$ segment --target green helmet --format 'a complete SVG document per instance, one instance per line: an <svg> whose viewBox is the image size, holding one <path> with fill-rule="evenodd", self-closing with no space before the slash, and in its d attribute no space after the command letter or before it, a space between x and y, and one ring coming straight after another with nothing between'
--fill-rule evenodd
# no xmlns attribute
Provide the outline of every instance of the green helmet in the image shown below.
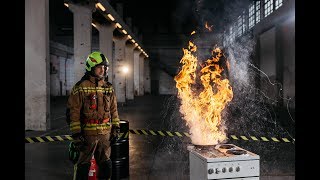
<svg viewBox="0 0 320 180"><path fill-rule="evenodd" d="M100 52L94 51L96 52L93 52L87 57L86 62L86 71L91 71L93 67L97 66L98 65L102 65L100 64L107 66L109 66L109 62L107 58Z"/></svg>
<svg viewBox="0 0 320 180"><path fill-rule="evenodd" d="M76 147L73 141L71 142L70 142L68 150L69 152L69 160L72 161L73 165L74 164L78 161L80 153L78 149Z"/></svg>

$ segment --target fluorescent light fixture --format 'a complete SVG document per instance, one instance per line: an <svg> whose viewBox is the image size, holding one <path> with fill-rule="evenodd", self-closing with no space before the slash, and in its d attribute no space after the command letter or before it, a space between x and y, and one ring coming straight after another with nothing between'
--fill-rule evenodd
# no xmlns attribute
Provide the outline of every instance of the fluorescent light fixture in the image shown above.
<svg viewBox="0 0 320 180"><path fill-rule="evenodd" d="M121 31L125 34L127 34L127 33L124 29Z"/></svg>
<svg viewBox="0 0 320 180"><path fill-rule="evenodd" d="M139 45L138 48L139 49L141 50L141 47Z"/></svg>
<svg viewBox="0 0 320 180"><path fill-rule="evenodd" d="M123 27L118 23L116 23L116 27L121 28Z"/></svg>
<svg viewBox="0 0 320 180"><path fill-rule="evenodd" d="M63 4L67 7L68 7L70 6L66 3Z"/></svg>
<svg viewBox="0 0 320 180"><path fill-rule="evenodd" d="M106 10L103 5L99 2L100 3L95 4L103 11L105 11Z"/></svg>
<svg viewBox="0 0 320 180"><path fill-rule="evenodd" d="M132 39L132 43L135 43L135 41L136 40Z"/></svg>
<svg viewBox="0 0 320 180"><path fill-rule="evenodd" d="M110 14L107 15L110 20L113 21L115 20L113 16Z"/></svg>
<svg viewBox="0 0 320 180"><path fill-rule="evenodd" d="M133 39L132 38L129 34L128 37L129 39Z"/></svg>
<svg viewBox="0 0 320 180"><path fill-rule="evenodd" d="M95 24L93 23L91 23L93 27L94 26L96 28L97 28Z"/></svg>
<svg viewBox="0 0 320 180"><path fill-rule="evenodd" d="M136 46L138 46L138 43L135 43ZM133 43L134 43L134 42L133 41Z"/></svg>

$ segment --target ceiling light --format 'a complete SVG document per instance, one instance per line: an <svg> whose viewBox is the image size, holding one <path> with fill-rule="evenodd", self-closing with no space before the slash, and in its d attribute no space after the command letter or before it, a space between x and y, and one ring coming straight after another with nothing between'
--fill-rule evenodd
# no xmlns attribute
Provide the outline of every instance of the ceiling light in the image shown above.
<svg viewBox="0 0 320 180"><path fill-rule="evenodd" d="M115 20L113 16L110 14L107 15L110 20L113 21Z"/></svg>
<svg viewBox="0 0 320 180"><path fill-rule="evenodd" d="M99 2L100 3L95 4L103 11L105 11L106 10L103 5Z"/></svg>
<svg viewBox="0 0 320 180"><path fill-rule="evenodd" d="M116 27L121 28L123 27L118 23L116 23Z"/></svg>

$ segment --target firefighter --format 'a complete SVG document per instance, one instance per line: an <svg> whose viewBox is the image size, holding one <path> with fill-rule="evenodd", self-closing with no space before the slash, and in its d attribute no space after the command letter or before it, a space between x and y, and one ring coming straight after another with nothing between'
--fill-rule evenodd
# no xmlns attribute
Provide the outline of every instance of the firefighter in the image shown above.
<svg viewBox="0 0 320 180"><path fill-rule="evenodd" d="M82 180L87 179L90 166L90 160L93 153L97 163L98 169L97 179L106 180L111 179L112 163L110 159L111 147L111 141L118 136L120 132L119 119L117 107L117 102L115 93L111 83L107 82L107 74L109 63L108 59L100 52L93 52L87 57L85 67L86 71L83 77L73 87L67 102L67 119L73 139L72 146L80 152L75 162L74 175L74 180ZM98 141L95 152L91 152L96 141Z"/></svg>

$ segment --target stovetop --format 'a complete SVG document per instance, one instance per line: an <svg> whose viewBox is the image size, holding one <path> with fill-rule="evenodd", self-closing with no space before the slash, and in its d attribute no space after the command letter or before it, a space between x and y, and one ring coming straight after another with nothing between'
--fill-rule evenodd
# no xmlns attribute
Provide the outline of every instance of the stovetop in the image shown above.
<svg viewBox="0 0 320 180"><path fill-rule="evenodd" d="M259 159L259 156L251 152L237 146L233 144L219 144L215 145L192 145L188 146L188 151L192 152L198 156L202 159L208 162L223 161L247 160L250 159Z"/></svg>

